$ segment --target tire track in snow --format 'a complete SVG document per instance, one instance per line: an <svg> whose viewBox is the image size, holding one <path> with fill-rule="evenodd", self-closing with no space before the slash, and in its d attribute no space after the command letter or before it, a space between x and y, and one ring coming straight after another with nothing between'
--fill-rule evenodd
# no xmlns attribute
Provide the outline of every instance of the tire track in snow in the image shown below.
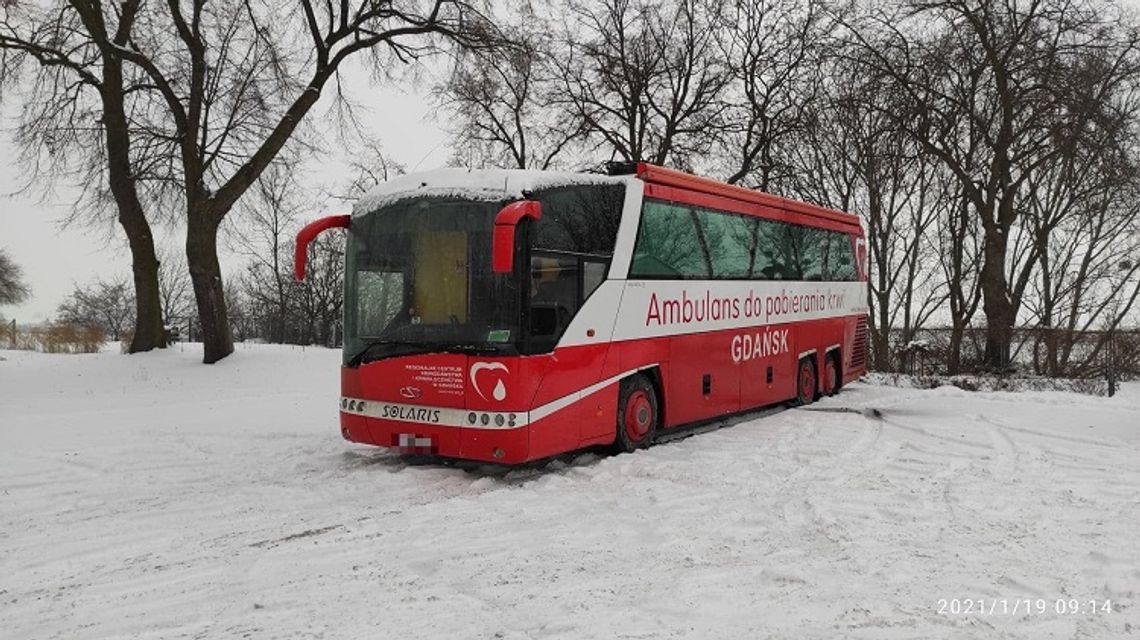
<svg viewBox="0 0 1140 640"><path fill-rule="evenodd" d="M837 420L828 417L829 429L821 430L816 420L812 421L812 441L818 441L819 452L806 464L797 468L781 485L780 495L789 496L778 505L780 517L790 531L808 543L813 553L840 554L851 538L847 523L853 518L863 518L863 513L852 513L850 505L836 504L832 500L835 488L849 485L875 470L883 467L891 457L896 447L882 445L883 428L879 421L856 414L848 414ZM808 411L793 411L792 414L810 415Z"/></svg>
<svg viewBox="0 0 1140 640"><path fill-rule="evenodd" d="M882 443L883 427L882 419L865 417L860 420L858 436L849 444L844 446L838 457L839 464L832 466L829 480L832 485L840 485L849 480L883 467L890 458L897 450L897 445Z"/></svg>
<svg viewBox="0 0 1140 640"><path fill-rule="evenodd" d="M956 438L934 432L937 426L927 428L909 424L900 418L923 415L922 412L884 409L880 419L884 427L898 431L890 435L890 440L896 444L895 457L886 472L889 482L900 489L914 488L915 492L910 508L912 516L930 522L956 523L960 517L956 494L963 483L973 461L985 446L960 437ZM922 510L915 515L916 508Z"/></svg>
<svg viewBox="0 0 1140 640"><path fill-rule="evenodd" d="M975 419L985 426L993 448L994 453L989 471L999 482L1012 482L1019 479L1017 458L1020 454L1018 447L1006 431L1004 425L983 414L975 414Z"/></svg>

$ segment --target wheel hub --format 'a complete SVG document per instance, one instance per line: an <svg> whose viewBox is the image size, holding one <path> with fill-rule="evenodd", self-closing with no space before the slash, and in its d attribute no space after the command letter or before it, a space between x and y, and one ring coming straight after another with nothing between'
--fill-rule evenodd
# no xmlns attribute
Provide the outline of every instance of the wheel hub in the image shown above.
<svg viewBox="0 0 1140 640"><path fill-rule="evenodd" d="M636 442L644 438L648 432L652 421L652 407L648 396L644 391L638 390L629 397L625 414L625 426L626 432L630 439Z"/></svg>

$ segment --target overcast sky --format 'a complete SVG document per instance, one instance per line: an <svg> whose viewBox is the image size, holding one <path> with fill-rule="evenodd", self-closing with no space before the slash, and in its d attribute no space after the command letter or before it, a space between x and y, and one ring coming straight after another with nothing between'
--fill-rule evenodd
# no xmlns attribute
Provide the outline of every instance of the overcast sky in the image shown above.
<svg viewBox="0 0 1140 640"><path fill-rule="evenodd" d="M13 105L6 105L0 141L0 153L7 160L0 165L0 244L23 270L33 295L23 305L0 307L0 314L21 323L33 323L51 319L58 305L73 289L74 283L82 283L99 276L130 276L130 255L122 231L116 226L63 228L59 223L70 211L74 189L61 184L53 196L43 202L34 196L13 195L26 181L13 159L16 155L11 139ZM427 170L444 166L451 154L444 133L435 123L426 94L371 84L357 97L372 109L371 125L389 157L412 170ZM161 241L181 249L183 238L180 230L155 230ZM305 218L314 219L328 214L347 211L349 205L330 202L324 210L314 212ZM223 256L223 269L232 273L242 263L235 256ZM325 179L329 184L345 182L349 177L331 169ZM306 181L316 189L322 181L321 176ZM310 115L321 116L320 106Z"/></svg>

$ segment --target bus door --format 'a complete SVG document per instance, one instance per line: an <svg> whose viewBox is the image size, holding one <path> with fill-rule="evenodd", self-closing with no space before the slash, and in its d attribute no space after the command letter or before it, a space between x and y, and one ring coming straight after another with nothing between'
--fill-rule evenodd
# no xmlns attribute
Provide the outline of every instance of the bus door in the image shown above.
<svg viewBox="0 0 1140 640"><path fill-rule="evenodd" d="M555 353L555 348L590 295L604 280L609 258L569 252L532 251L530 259L529 292L525 326L527 333L526 351L536 356L548 354L546 371L533 404L539 406L571 394L600 380L608 347L588 346L560 349ZM561 421L565 431L547 436L555 440L588 440L613 431L613 423L595 421L596 408L587 407L588 403L576 403L564 411L586 411L582 415Z"/></svg>

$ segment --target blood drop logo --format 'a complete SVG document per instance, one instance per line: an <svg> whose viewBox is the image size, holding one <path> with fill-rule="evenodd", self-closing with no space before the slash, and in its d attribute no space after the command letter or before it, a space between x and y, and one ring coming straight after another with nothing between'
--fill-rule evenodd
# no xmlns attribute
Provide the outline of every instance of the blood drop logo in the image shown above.
<svg viewBox="0 0 1140 640"><path fill-rule="evenodd" d="M478 362L471 366L469 375L472 386L479 396L485 400L489 400L487 396L480 387L477 376L480 371L487 370L502 370L507 376L510 373L508 368L504 363L498 362ZM496 401L502 401L506 398L507 390L502 376L493 376L496 380L495 384L491 392L491 397Z"/></svg>

